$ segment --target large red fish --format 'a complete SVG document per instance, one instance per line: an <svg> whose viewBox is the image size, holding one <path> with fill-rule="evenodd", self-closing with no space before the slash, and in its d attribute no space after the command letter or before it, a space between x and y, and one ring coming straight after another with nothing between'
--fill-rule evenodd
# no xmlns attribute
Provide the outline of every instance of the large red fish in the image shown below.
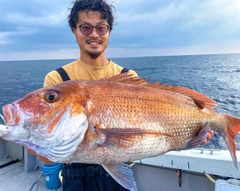
<svg viewBox="0 0 240 191"><path fill-rule="evenodd" d="M227 115L218 114L213 109L216 105L215 101L202 94L188 88L168 86L157 83L147 84L146 80L122 74L111 78L94 81L70 81L37 90L10 104L3 107L3 112L8 130L3 134L2 138L24 145L36 151L36 153L45 157L52 161L72 163L76 162L101 164L121 185L131 190L137 190L132 171L124 162L155 156L174 150L188 149L198 146L205 138L210 128L222 134L227 144L236 167L238 167L235 150L234 138L240 129L240 119Z"/></svg>

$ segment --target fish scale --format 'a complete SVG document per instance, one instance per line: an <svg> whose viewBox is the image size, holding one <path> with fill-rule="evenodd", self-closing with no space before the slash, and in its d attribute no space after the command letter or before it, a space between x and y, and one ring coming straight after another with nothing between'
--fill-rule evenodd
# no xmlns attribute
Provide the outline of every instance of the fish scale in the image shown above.
<svg viewBox="0 0 240 191"><path fill-rule="evenodd" d="M146 79L134 78L126 74L121 74L113 77L96 81L68 81L52 86L39 89L3 107L3 114L6 121L7 130L2 133L1 138L19 143L34 150L37 154L47 158L52 161L72 163L76 162L101 164L113 178L126 188L132 191L136 191L136 186L131 169L122 163L159 155L169 151L193 148L202 143L210 129L217 131L224 137L235 165L238 169L234 139L240 129L240 119L229 115L216 113L213 109L216 105L215 101L203 94L184 87L170 86L158 83L147 83Z"/></svg>

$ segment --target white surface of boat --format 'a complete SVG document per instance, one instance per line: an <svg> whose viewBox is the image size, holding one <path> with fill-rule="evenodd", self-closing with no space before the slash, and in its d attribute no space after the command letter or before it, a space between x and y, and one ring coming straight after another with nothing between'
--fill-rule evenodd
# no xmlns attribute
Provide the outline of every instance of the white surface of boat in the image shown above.
<svg viewBox="0 0 240 191"><path fill-rule="evenodd" d="M220 190L217 188L219 181L217 185L214 181L218 179L222 181L221 184L226 184L224 187L229 187L229 191L231 191L232 186L236 187L234 191L240 191L240 186L234 185L229 184L226 180L233 179L240 184L239 180L240 178L240 171L237 170L232 161L230 154L228 150L199 149L194 149L190 150L178 151L173 151L160 156L155 157L151 158L147 158L137 162L133 167L135 178L138 185L139 191L155 190L172 191L215 191L228 191L226 188L224 190ZM180 182L179 181L177 170L181 170L182 174L181 175ZM240 158L240 151L237 151L237 157ZM181 182L180 186L179 184Z"/></svg>

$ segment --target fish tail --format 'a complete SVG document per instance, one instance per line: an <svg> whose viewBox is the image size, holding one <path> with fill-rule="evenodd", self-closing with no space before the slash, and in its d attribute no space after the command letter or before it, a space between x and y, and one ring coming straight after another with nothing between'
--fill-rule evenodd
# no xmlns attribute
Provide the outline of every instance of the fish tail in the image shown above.
<svg viewBox="0 0 240 191"><path fill-rule="evenodd" d="M227 118L228 124L227 128L227 132L225 136L225 139L228 147L230 151L231 156L233 160L235 166L238 170L238 164L236 154L236 146L234 140L234 139L240 130L240 119L232 116L226 115L224 116Z"/></svg>

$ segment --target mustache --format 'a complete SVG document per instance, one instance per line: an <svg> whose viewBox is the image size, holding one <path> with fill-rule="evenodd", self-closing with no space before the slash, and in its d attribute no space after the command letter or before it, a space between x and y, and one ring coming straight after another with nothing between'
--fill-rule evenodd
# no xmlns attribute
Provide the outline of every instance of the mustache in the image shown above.
<svg viewBox="0 0 240 191"><path fill-rule="evenodd" d="M98 39L88 39L84 42L88 43L95 42L102 44L100 43L103 43L103 41Z"/></svg>

